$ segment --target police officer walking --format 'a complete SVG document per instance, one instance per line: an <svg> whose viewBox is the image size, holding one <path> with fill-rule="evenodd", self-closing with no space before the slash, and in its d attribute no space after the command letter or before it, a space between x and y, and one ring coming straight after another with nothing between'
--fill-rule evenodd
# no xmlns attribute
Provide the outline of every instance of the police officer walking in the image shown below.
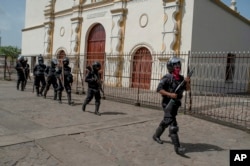
<svg viewBox="0 0 250 166"><path fill-rule="evenodd" d="M25 82L24 87L26 87L27 81L29 78L31 81L30 74L30 67L28 63L28 59L26 56L24 59L24 66L25 78Z"/></svg>
<svg viewBox="0 0 250 166"><path fill-rule="evenodd" d="M17 62L15 68L17 71L17 78L18 76L17 81L17 90L19 90L20 82L21 84L21 91L24 91L25 83L26 79L25 77L24 62L24 58L23 56L19 56L17 60Z"/></svg>
<svg viewBox="0 0 250 166"><path fill-rule="evenodd" d="M45 75L47 76L46 85L44 93L44 98L46 98L47 92L48 92L51 85L52 84L54 91L54 100L57 100L57 88L58 88L56 68L58 64L58 63L57 59L52 59L51 62L51 66L47 66L45 70Z"/></svg>
<svg viewBox="0 0 250 166"><path fill-rule="evenodd" d="M63 60L63 66L58 70L57 74L61 76L62 77L62 81L60 77L58 77L59 81L58 94L59 99L59 103L63 103L61 101L62 96L62 92L64 88L65 88L67 95L68 103L69 105L73 105L74 103L72 102L71 93L71 85L73 82L73 76L71 72L71 67L69 65L69 58L67 57L66 56ZM64 83L62 86L62 82Z"/></svg>
<svg viewBox="0 0 250 166"><path fill-rule="evenodd" d="M154 135L153 134L153 138L158 144L163 144L163 142L160 138L160 137L168 126L169 126L169 136L171 139L174 146L175 152L178 154L184 154L185 150L185 148L180 146L180 144L178 134L179 127L178 126L176 118L178 110L178 109L181 105L181 99L183 95L183 91L185 90L189 90L190 88L190 78L188 77L184 78L180 73L181 69L181 62L179 58L175 57L172 57L167 63L167 68L169 73L164 76L160 81L157 88L157 92L161 94L162 96L162 107L164 111L164 115L163 119L160 123ZM176 88L180 85L183 80L185 80L184 85L179 88L178 92L175 92ZM171 107L169 105L170 103L173 104Z"/></svg>
<svg viewBox="0 0 250 166"><path fill-rule="evenodd" d="M85 78L85 82L89 83L88 84L88 89L87 96L82 106L82 111L85 111L87 103L88 104L95 96L95 114L100 116L99 109L101 102L100 103L101 97L100 91L101 77L99 71L101 68L101 64L98 62L94 62L92 65L92 70L90 66L86 68L89 70L89 71L86 77Z"/></svg>
<svg viewBox="0 0 250 166"><path fill-rule="evenodd" d="M44 64L44 60L42 56L40 55L39 54L38 60L38 64L34 67L33 72L35 77L34 81L35 79L35 84L37 96L42 96L46 85L45 77L45 73L46 65ZM40 90L40 87L40 83L42 83L42 86Z"/></svg>

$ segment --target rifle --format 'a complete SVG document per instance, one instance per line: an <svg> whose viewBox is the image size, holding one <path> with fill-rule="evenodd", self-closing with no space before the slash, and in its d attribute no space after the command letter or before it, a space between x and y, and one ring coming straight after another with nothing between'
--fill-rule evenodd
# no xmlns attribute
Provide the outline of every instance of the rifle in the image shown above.
<svg viewBox="0 0 250 166"><path fill-rule="evenodd" d="M102 83L100 79L100 77L99 79L95 73L94 76L97 81L98 87L102 93L103 95L103 97L101 98L106 99L104 91L102 87ZM87 66L86 68L89 72L93 72L92 67L91 66Z"/></svg>
<svg viewBox="0 0 250 166"><path fill-rule="evenodd" d="M169 103L168 104L165 109L167 112L167 109L170 113L171 112L173 111L173 107L175 106L179 107L181 104L179 100L177 99L170 99ZM185 81L184 79L177 87L174 92L175 93L179 94L178 93L178 90L184 85ZM189 77L191 77L193 73L195 68L194 68L186 75Z"/></svg>

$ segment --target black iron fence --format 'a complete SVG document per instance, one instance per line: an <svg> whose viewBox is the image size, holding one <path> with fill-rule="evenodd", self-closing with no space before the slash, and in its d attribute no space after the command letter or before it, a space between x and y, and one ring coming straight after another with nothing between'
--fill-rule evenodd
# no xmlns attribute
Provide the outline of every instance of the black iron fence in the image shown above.
<svg viewBox="0 0 250 166"><path fill-rule="evenodd" d="M15 75L16 72L15 67L16 63L16 59L14 58L1 55L0 58L0 79L7 80L12 80L12 76Z"/></svg>
<svg viewBox="0 0 250 166"><path fill-rule="evenodd" d="M190 63L190 66L196 66L196 71L192 79L192 86L191 95L188 96L189 99L186 103L190 105L190 108L184 113L186 113L216 121L228 124L228 125L238 127L250 131L250 52L238 52L232 53L218 52L216 53L192 53L189 59Z"/></svg>
<svg viewBox="0 0 250 166"><path fill-rule="evenodd" d="M182 73L185 77L189 69L195 67L194 73L191 79L191 91L185 93L182 101L181 112L222 123L246 130L250 132L250 52L190 52L178 54L182 61ZM84 80L87 72L86 67L95 61L99 61L102 65L101 71L103 82L103 88L107 99L138 105L161 109L161 96L156 92L156 88L160 80L167 72L166 63L172 54L151 53L143 52L130 53L121 55L115 55L100 53L94 53L75 56L68 55L74 76L73 91L78 94L83 94L87 91L87 86ZM31 68L36 64L36 57L30 57ZM45 59L45 63L49 65L51 59ZM52 56L57 58L57 55Z"/></svg>

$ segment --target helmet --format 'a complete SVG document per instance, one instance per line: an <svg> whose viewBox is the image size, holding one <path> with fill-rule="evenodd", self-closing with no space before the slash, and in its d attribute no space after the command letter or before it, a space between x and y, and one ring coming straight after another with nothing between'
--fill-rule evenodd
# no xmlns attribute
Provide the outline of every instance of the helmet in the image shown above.
<svg viewBox="0 0 250 166"><path fill-rule="evenodd" d="M181 68L181 62L180 58L174 57L172 57L172 59L171 57L167 63L167 69L169 73L172 73L175 65L179 65Z"/></svg>
<svg viewBox="0 0 250 166"><path fill-rule="evenodd" d="M42 56L39 56L38 59L38 61L42 61L43 63L44 60Z"/></svg>
<svg viewBox="0 0 250 166"><path fill-rule="evenodd" d="M18 58L19 63L20 62L23 62L24 60L24 58L21 54Z"/></svg>
<svg viewBox="0 0 250 166"><path fill-rule="evenodd" d="M100 70L101 66L101 64L100 63L96 61L96 63L95 61L92 65L93 70L96 71Z"/></svg>
<svg viewBox="0 0 250 166"><path fill-rule="evenodd" d="M51 67L56 67L57 63L58 65L58 60L54 58L51 60Z"/></svg>
<svg viewBox="0 0 250 166"><path fill-rule="evenodd" d="M26 56L24 59L25 62L28 62L28 58Z"/></svg>
<svg viewBox="0 0 250 166"><path fill-rule="evenodd" d="M41 55L41 53L38 58L38 62L39 64L43 64L44 63L44 59Z"/></svg>
<svg viewBox="0 0 250 166"><path fill-rule="evenodd" d="M64 66L68 66L69 64L69 58L67 57L66 56L63 60L63 62Z"/></svg>

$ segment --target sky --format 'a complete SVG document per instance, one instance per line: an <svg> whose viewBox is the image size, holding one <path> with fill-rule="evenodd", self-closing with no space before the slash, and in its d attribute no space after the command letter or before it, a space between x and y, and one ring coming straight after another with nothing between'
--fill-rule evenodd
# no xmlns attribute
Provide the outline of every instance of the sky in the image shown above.
<svg viewBox="0 0 250 166"><path fill-rule="evenodd" d="M26 0L0 0L0 42L1 46L12 46L16 47L21 48L22 34L22 29L24 28L25 18L25 6ZM237 0L237 8L238 12L245 17L250 20L250 0ZM227 5L230 6L231 0L220 0L223 2Z"/></svg>

